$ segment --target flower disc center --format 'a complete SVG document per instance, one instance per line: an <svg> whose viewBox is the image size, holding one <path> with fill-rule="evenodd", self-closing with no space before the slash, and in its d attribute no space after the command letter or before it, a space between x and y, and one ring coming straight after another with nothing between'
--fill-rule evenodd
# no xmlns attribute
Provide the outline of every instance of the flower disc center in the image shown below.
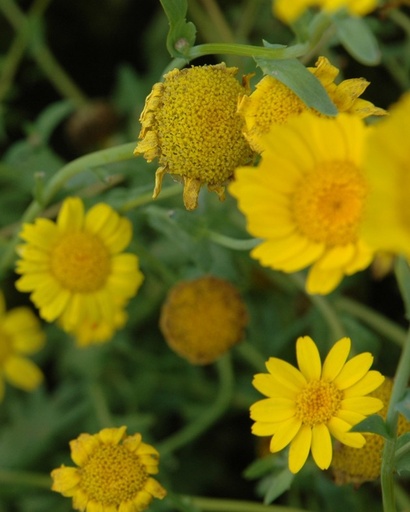
<svg viewBox="0 0 410 512"><path fill-rule="evenodd" d="M337 245L344 245L355 242L357 238L367 193L367 184L361 172L353 163L346 161L332 161L323 163L316 168L312 173L304 177L293 198L293 208L295 221L300 231L312 241L332 246Z"/></svg>
<svg viewBox="0 0 410 512"><path fill-rule="evenodd" d="M148 478L148 474L137 456L121 445L101 445L91 456L87 462L81 469L81 487L91 501L99 502L104 506L118 506L124 502L130 501L143 489Z"/></svg>
<svg viewBox="0 0 410 512"><path fill-rule="evenodd" d="M91 233L77 232L67 234L55 245L51 252L50 267L54 276L64 288L68 289L74 292L92 292L101 288L105 283L110 271L110 256L107 249L100 239Z"/></svg>
<svg viewBox="0 0 410 512"><path fill-rule="evenodd" d="M304 424L312 427L318 424L327 423L335 414L339 410L341 402L343 398L343 392L336 387L333 382L319 380L310 382L306 385L296 398L296 415Z"/></svg>

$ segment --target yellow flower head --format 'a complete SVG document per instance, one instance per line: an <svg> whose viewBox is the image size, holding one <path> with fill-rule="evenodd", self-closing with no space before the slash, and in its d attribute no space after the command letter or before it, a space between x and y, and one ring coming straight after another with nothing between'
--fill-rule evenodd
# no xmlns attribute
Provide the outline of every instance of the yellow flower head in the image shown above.
<svg viewBox="0 0 410 512"><path fill-rule="evenodd" d="M410 92L407 92L395 106L391 109L389 117L372 127L367 146L366 166L370 188L369 199L363 226L363 233L370 245L378 250L394 254L404 254L410 261L410 153L408 147L408 136L410 124Z"/></svg>
<svg viewBox="0 0 410 512"><path fill-rule="evenodd" d="M377 371L369 371L373 361L371 353L362 353L347 361L351 345L350 338L343 338L334 344L322 366L318 348L309 336L298 338L296 345L297 360L299 369L280 359L271 357L266 363L269 374L256 374L252 383L259 392L268 397L253 404L250 409L251 417L255 422L252 427L253 434L260 436L273 436L270 443L270 451L275 453L289 445L289 470L295 474L303 467L311 450L315 463L322 469L328 469L332 459L332 445L331 436L347 446L359 448L365 444L365 438L361 433L349 432L352 427L383 407L383 402L377 398L365 396L383 383L384 377Z"/></svg>
<svg viewBox="0 0 410 512"><path fill-rule="evenodd" d="M71 458L78 467L61 467L52 471L51 476L53 480L52 489L66 497L73 497L73 509L85 512L141 512L147 508L154 497L161 499L166 495L166 491L151 475L158 473L159 454L155 448L142 442L141 434L126 436L126 426L118 428L107 428L94 435L86 434L81 434L77 439L70 442L71 452Z"/></svg>
<svg viewBox="0 0 410 512"><path fill-rule="evenodd" d="M5 391L4 380L8 381L12 385L25 391L31 391L38 387L43 379L43 375L40 369L31 361L25 357L38 351L43 347L45 340L45 336L42 330L38 319L30 309L26 307L19 307L6 311L4 296L0 291L0 401L3 399Z"/></svg>
<svg viewBox="0 0 410 512"><path fill-rule="evenodd" d="M349 483L360 484L367 481L375 480L380 476L382 455L384 444L384 438L378 435L369 433L363 433L367 443L359 449L343 445L339 445L335 449L331 465L332 470L337 484L342 484ZM391 395L393 383L392 379L386 378L382 385L370 395L381 399L385 406L377 413L385 420ZM400 413L399 417L397 431L398 436L410 431L410 423Z"/></svg>
<svg viewBox="0 0 410 512"><path fill-rule="evenodd" d="M246 125L244 133L253 149L258 152L262 151L260 139L268 132L273 124L285 124L290 117L297 115L308 110L319 116L323 116L317 111L310 108L288 87L270 75L265 75L256 86L256 90L249 96L244 94L239 103L237 112L244 117ZM318 78L339 112L347 112L363 118L373 115L385 115L385 110L374 106L371 102L359 98L370 83L363 78L358 78L345 80L336 86L334 82L340 71L324 57L319 57L314 67L307 69Z"/></svg>
<svg viewBox="0 0 410 512"><path fill-rule="evenodd" d="M231 179L235 168L250 161L253 154L242 133L243 121L236 111L238 97L247 91L236 79L237 68L228 68L222 63L217 65L193 67L181 70L176 69L166 74L164 82L155 84L147 100L140 119L142 127L139 137L141 141L137 144L134 155L143 154L148 163L158 156L160 166L157 170L153 198L157 197L160 192L164 174L169 173L175 178L182 181L184 186L183 196L185 207L189 210L196 209L199 191L202 185L207 185L208 189L217 193L220 199L224 200L224 187L227 181Z"/></svg>
<svg viewBox="0 0 410 512"><path fill-rule="evenodd" d="M350 14L363 16L371 12L377 7L378 1L376 0L291 0L273 0L273 12L275 16L286 23L292 23L308 8L313 6L318 7L327 12L332 13L340 9L346 9Z"/></svg>
<svg viewBox="0 0 410 512"><path fill-rule="evenodd" d="M358 117L340 113L336 118L321 118L307 112L291 119L286 125L274 125L263 140L264 148L258 167L243 167L236 170L236 179L230 186L230 191L238 200L239 208L247 217L248 231L263 241L250 254L263 265L289 273L295 272L311 265L306 286L309 293L326 294L333 290L345 275L350 275L368 266L372 258L372 253L362 239L360 229L367 196L367 182L362 169L363 154L366 127Z"/></svg>
<svg viewBox="0 0 410 512"><path fill-rule="evenodd" d="M181 282L172 288L162 309L160 320L160 328L169 346L177 353L193 364L207 364L212 363L242 339L248 319L247 310L236 288L225 280L210 276L206 276L195 280Z"/></svg>
<svg viewBox="0 0 410 512"><path fill-rule="evenodd" d="M56 222L40 217L32 224L24 224L20 237L27 242L18 248L20 259L17 263L17 272L23 276L16 282L17 290L24 292L32 292L30 298L39 309L41 317L50 322L58 319L65 330L71 331L83 323L99 323L103 321L113 325L118 303L124 303L135 295L143 279L138 267L138 260L135 255L122 252L129 243L132 235L132 227L128 219L120 217L111 207L103 203L96 204L85 214L83 202L78 198L68 198L63 203Z"/></svg>
<svg viewBox="0 0 410 512"><path fill-rule="evenodd" d="M104 319L99 322L91 321L86 319L76 326L72 333L75 339L77 346L84 347L94 344L101 344L110 341L113 337L116 331L124 326L128 318L127 314L123 308L117 307L113 320L113 324Z"/></svg>

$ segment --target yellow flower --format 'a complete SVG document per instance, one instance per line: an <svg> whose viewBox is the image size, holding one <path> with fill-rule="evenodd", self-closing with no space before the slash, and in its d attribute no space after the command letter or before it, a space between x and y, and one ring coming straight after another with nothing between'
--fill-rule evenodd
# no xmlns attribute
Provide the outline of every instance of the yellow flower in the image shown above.
<svg viewBox="0 0 410 512"><path fill-rule="evenodd" d="M291 0L273 0L273 14L286 23L292 23L308 8L314 6L319 7L325 11L332 13L340 9L345 8L350 14L363 16L374 10L378 4L378 0Z"/></svg>
<svg viewBox="0 0 410 512"><path fill-rule="evenodd" d="M172 288L162 309L160 320L160 328L169 346L177 353L193 364L207 364L212 363L242 339L248 319L247 310L236 288L226 280L210 276L206 276L194 280L181 282Z"/></svg>
<svg viewBox="0 0 410 512"><path fill-rule="evenodd" d="M251 161L253 154L242 133L243 121L236 113L238 97L247 91L236 79L237 68L227 68L223 63L214 66L198 66L180 70L176 69L166 74L164 82L155 84L147 100L140 118L142 128L139 136L141 140L135 150L134 155L143 154L148 163L158 156L160 166L156 172L155 186L153 195L155 199L160 192L164 174L169 173L175 178L182 181L184 186L183 198L185 207L189 210L196 209L199 191L202 185L207 185L208 189L217 193L220 199L224 200L224 188L227 181L231 179L235 168Z"/></svg>
<svg viewBox="0 0 410 512"><path fill-rule="evenodd" d="M40 385L43 379L42 371L31 361L24 356L35 353L43 347L45 340L45 335L41 329L40 324L37 318L29 308L25 307L19 307L6 311L5 300L2 292L0 292L0 401L3 399L5 391L4 380L8 381L12 385L25 391L32 391Z"/></svg>
<svg viewBox="0 0 410 512"><path fill-rule="evenodd" d="M332 461L331 468L335 477L336 483L341 484L349 483L360 484L367 481L375 480L380 476L382 452L384 445L384 438L378 435L369 433L363 433L367 443L361 448L357 449L342 445L336 446ZM393 384L393 380L387 377L382 385L370 395L382 400L384 407L377 413L385 420L391 395ZM410 423L400 413L398 422L397 431L398 436L410 431Z"/></svg>
<svg viewBox="0 0 410 512"><path fill-rule="evenodd" d="M154 497L161 499L167 494L164 488L154 479L150 475L158 473L159 453L150 445L143 443L140 434L126 436L126 426L118 428L107 428L94 435L86 434L81 434L77 439L70 442L71 452L71 458L78 467L61 467L52 471L51 476L53 480L52 489L66 497L73 497L73 509L85 512L138 512L146 510Z"/></svg>
<svg viewBox="0 0 410 512"><path fill-rule="evenodd" d="M238 200L239 208L247 217L248 231L254 236L262 239L262 243L252 250L251 255L263 265L289 273L295 272L311 265L308 275L306 287L309 293L325 294L331 292L340 282L344 275L350 275L368 266L372 258L372 252L363 241L361 235L361 224L367 196L367 182L362 169L363 153L366 127L358 117L340 113L336 118L321 118L307 112L300 116L290 119L286 125L274 125L267 136L262 139L264 150L257 168L243 167L236 170L236 179L230 186L230 191Z"/></svg>
<svg viewBox="0 0 410 512"><path fill-rule="evenodd" d="M410 92L407 92L395 106L391 109L389 117L372 127L367 146L367 152L366 165L371 192L369 196L368 204L363 225L363 233L370 245L377 250L394 254L403 254L410 260L410 154L408 148L408 133L410 125Z"/></svg>
<svg viewBox="0 0 410 512"><path fill-rule="evenodd" d="M280 359L271 357L266 363L269 374L256 374L252 383L256 389L268 398L259 401L252 405L250 411L253 420L252 433L258 436L273 436L270 443L270 451L274 453L280 451L290 444L289 453L289 470L295 474L303 467L311 450L315 463L322 469L328 469L332 459L332 446L331 435L342 443L352 447L362 447L366 440L361 433L349 432L352 427L383 407L382 401L366 395L382 384L384 377L377 371L369 371L373 361L371 353L362 353L347 361L351 345L350 338L343 338L336 343L329 352L322 366L318 348L309 336L298 338L296 345L297 360L299 369Z"/></svg>
<svg viewBox="0 0 410 512"><path fill-rule="evenodd" d="M118 303L124 303L135 295L143 279L138 267L138 260L135 255L122 252L129 243L132 235L132 227L128 219L120 217L111 207L103 203L96 204L86 214L80 198L69 198L64 201L56 222L40 217L32 224L24 224L20 237L28 243L17 248L21 258L17 263L17 272L23 276L16 282L17 290L25 292L32 292L30 298L39 309L41 317L50 322L58 319L64 329L68 331L75 329L83 322L94 323L107 322L113 325Z"/></svg>
<svg viewBox="0 0 410 512"><path fill-rule="evenodd" d="M288 87L270 75L265 75L256 86L256 90L249 96L245 94L241 99L238 106L238 113L243 116L246 124L244 133L252 148L259 153L262 149L260 139L268 132L273 124L285 124L291 116L298 115L308 110L319 116L323 116L317 111L307 107L305 103ZM373 115L382 115L386 113L383 109L376 107L370 102L359 98L370 83L363 78L347 79L336 85L334 81L340 71L324 57L319 57L314 67L308 68L310 72L318 78L339 112L347 112L363 118Z"/></svg>
<svg viewBox="0 0 410 512"><path fill-rule="evenodd" d="M92 321L85 319L72 331L72 333L76 341L77 346L84 347L94 344L101 344L110 341L113 337L116 331L124 326L127 320L128 316L123 308L117 307L113 320L113 323L109 323L104 319L98 322Z"/></svg>

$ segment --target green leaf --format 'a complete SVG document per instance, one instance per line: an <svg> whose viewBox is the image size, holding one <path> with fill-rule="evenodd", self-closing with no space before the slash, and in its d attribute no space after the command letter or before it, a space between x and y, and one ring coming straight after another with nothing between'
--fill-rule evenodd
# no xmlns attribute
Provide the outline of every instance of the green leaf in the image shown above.
<svg viewBox="0 0 410 512"><path fill-rule="evenodd" d="M400 474L405 471L410 471L410 432L407 432L399 437L396 444L396 448L395 467L398 473Z"/></svg>
<svg viewBox="0 0 410 512"><path fill-rule="evenodd" d="M167 37L167 48L172 57L177 58L186 57L190 48L195 44L196 30L195 24L186 21L186 17L188 5L187 0L160 0L161 4L168 19L170 28Z"/></svg>
<svg viewBox="0 0 410 512"><path fill-rule="evenodd" d="M396 410L397 410L405 417L407 421L410 421L410 389L407 389L404 396L400 401L396 403Z"/></svg>
<svg viewBox="0 0 410 512"><path fill-rule="evenodd" d="M380 63L381 59L381 54L377 40L364 20L358 17L345 17L341 18L335 17L334 21L338 37L341 43L349 54L359 62L365 65L376 65Z"/></svg>
<svg viewBox="0 0 410 512"><path fill-rule="evenodd" d="M301 62L296 59L270 60L259 58L255 58L256 62L265 74L269 75L275 78L291 89L308 107L313 108L325 115L330 116L335 116L338 112L336 107L330 99L325 89L321 83Z"/></svg>
<svg viewBox="0 0 410 512"><path fill-rule="evenodd" d="M386 424L382 417L377 414L375 414L368 417L361 422L351 428L350 432L359 432L372 433L377 434L387 439L391 438L387 429Z"/></svg>
<svg viewBox="0 0 410 512"><path fill-rule="evenodd" d="M289 469L285 468L281 472L276 473L269 477L269 485L265 494L264 499L264 504L267 505L271 503L275 500L290 488L295 475L291 473Z"/></svg>
<svg viewBox="0 0 410 512"><path fill-rule="evenodd" d="M262 458L257 459L248 466L243 473L243 476L247 479L256 479L260 478L268 473L272 473L271 472L278 467L277 466L278 460L276 456L266 456Z"/></svg>
<svg viewBox="0 0 410 512"><path fill-rule="evenodd" d="M395 266L395 273L402 299L403 299L405 307L405 314L407 319L410 320L410 268L408 262L403 258L401 257L397 259Z"/></svg>

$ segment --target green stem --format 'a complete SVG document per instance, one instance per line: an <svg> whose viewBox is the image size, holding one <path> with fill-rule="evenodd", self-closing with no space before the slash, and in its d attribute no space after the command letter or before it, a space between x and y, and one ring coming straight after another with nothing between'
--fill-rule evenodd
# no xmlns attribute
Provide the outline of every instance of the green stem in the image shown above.
<svg viewBox="0 0 410 512"><path fill-rule="evenodd" d="M260 503L249 501L235 500L219 498L214 498L194 496L180 496L170 495L169 498L178 509L182 512L193 509L198 510L198 512L306 512L305 510L297 508L277 505L267 505Z"/></svg>
<svg viewBox="0 0 410 512"><path fill-rule="evenodd" d="M3 256L0 262L0 273L4 272L12 265L15 255L15 247L18 242L18 235L22 224L31 222L41 213L44 208L71 178L86 170L112 163L123 161L135 158L133 154L135 143L128 143L122 145L88 154L70 162L58 171L45 186L42 197L34 199L22 216L21 222L17 227L16 232Z"/></svg>
<svg viewBox="0 0 410 512"><path fill-rule="evenodd" d="M60 65L42 39L42 34L34 36L31 29L30 20L20 9L13 0L0 0L0 8L6 18L16 31L23 34L21 37L31 43L30 49L32 54L38 65L43 71L49 80L60 93L64 97L72 100L76 106L84 105L87 101L86 97Z"/></svg>
<svg viewBox="0 0 410 512"><path fill-rule="evenodd" d="M262 355L256 347L247 341L242 341L236 348L236 350L241 356L251 366L257 371L264 371L266 358Z"/></svg>
<svg viewBox="0 0 410 512"><path fill-rule="evenodd" d="M248 251L252 249L260 243L260 239L235 239L219 233L213 231L207 230L205 233L208 238L213 242L223 247L230 249L241 251Z"/></svg>
<svg viewBox="0 0 410 512"><path fill-rule="evenodd" d="M384 316L370 308L352 299L344 297L340 297L335 300L335 305L337 310L348 313L365 323L377 332L400 346L404 345L407 335L405 330Z"/></svg>
<svg viewBox="0 0 410 512"><path fill-rule="evenodd" d="M144 194L139 195L133 199L126 202L121 205L118 209L119 213L124 213L132 209L151 203L153 200L152 191ZM157 199L160 200L172 197L182 193L182 189L181 184L176 184L163 188L162 188L161 192Z"/></svg>
<svg viewBox="0 0 410 512"><path fill-rule="evenodd" d="M0 481L2 484L24 486L36 487L46 489L50 489L51 485L51 479L49 475L30 472L26 471L8 470L4 469L0 469Z"/></svg>
<svg viewBox="0 0 410 512"><path fill-rule="evenodd" d="M394 480L393 476L394 472L395 449L396 445L398 417L399 413L396 407L397 402L401 399L407 387L410 375L410 331L409 329L397 368L386 418L387 429L392 437L390 439L386 439L383 451L381 471L381 480L384 512L396 512L394 486Z"/></svg>
<svg viewBox="0 0 410 512"><path fill-rule="evenodd" d="M108 406L106 398L100 384L95 382L89 385L89 395L93 405L97 420L101 428L106 428L115 426L111 413Z"/></svg>
<svg viewBox="0 0 410 512"><path fill-rule="evenodd" d="M203 413L179 431L158 445L157 448L162 457L184 446L198 437L220 418L230 404L233 392L233 379L232 362L228 353L216 362L216 367L218 371L219 379L219 386L218 393L215 400L211 406Z"/></svg>
<svg viewBox="0 0 410 512"><path fill-rule="evenodd" d="M337 313L328 300L324 296L307 294L305 288L305 279L301 274L295 273L290 275L292 281L297 285L300 290L302 290L322 315L323 318L326 322L332 334L332 337L335 341L340 339L346 335L346 331Z"/></svg>

